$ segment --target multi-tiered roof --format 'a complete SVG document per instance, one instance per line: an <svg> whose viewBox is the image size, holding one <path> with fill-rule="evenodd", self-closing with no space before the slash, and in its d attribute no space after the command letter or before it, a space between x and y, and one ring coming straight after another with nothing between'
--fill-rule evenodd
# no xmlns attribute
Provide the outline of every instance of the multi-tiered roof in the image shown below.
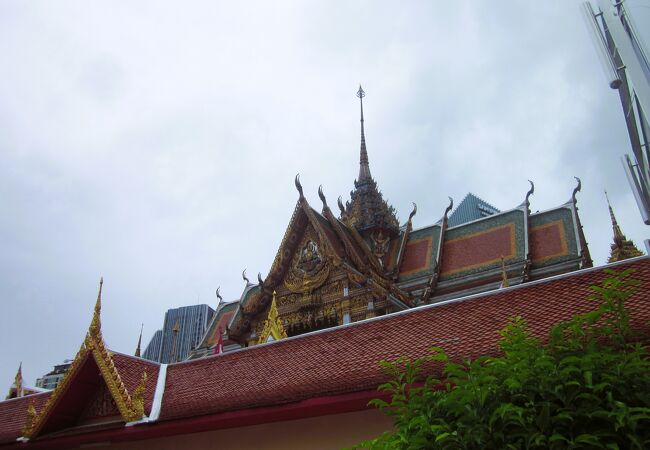
<svg viewBox="0 0 650 450"><path fill-rule="evenodd" d="M339 196L339 217L330 209L322 186L317 190L323 206L320 212L311 206L303 194L303 187L297 175L295 181L298 192L298 201L275 259L266 278L259 276L257 284L248 282L240 299L227 307L229 320L226 324L218 311L201 344L192 357L210 354L220 334L231 343L255 345L270 309L272 293L278 291L277 313L290 336L407 309L419 305L498 288L504 284L513 285L590 266L592 262L579 218L576 195L581 187L580 179L569 200L557 207L538 213L530 212L530 200L535 188L532 183L521 204L509 210L501 211L470 193L453 214L454 222L449 220L453 200L436 223L414 229L413 220L417 210L415 204L406 222L400 225L393 208L384 198L371 174L366 140L363 104L365 93L361 87L357 92L360 102L361 139L358 176L345 206Z"/></svg>

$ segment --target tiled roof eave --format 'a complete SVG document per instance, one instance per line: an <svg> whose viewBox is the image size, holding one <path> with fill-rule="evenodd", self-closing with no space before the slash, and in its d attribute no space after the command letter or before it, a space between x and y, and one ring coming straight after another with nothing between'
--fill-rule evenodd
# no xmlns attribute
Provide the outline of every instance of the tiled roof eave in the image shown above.
<svg viewBox="0 0 650 450"><path fill-rule="evenodd" d="M246 347L234 350L226 354L227 355L239 352L254 352L268 346L281 345L285 345L290 342L296 340L306 339L314 335L333 332L345 328L352 328L362 326L370 322L391 320L398 316L416 314L420 311L444 306L450 304L470 301L481 298L485 298L508 291L514 291L520 289L525 289L542 284L551 283L558 280L576 277L593 272L599 272L605 269L614 269L619 266L626 265L646 260L650 263L650 256L646 255L639 257L595 267L584 268L570 273L564 273L541 279L535 280L501 289L478 293L451 299L433 304L423 305L418 306L405 310L392 313L387 315L374 317L359 321L305 333L296 336L292 336L282 340L264 343L251 347ZM177 366L187 364L195 363L203 360L195 360L191 361L182 361L168 365L170 366Z"/></svg>

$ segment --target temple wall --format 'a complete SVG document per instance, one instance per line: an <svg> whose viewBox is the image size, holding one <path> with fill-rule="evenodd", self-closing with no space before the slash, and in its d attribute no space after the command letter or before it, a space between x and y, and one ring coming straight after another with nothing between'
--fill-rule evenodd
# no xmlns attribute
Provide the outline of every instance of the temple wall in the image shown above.
<svg viewBox="0 0 650 450"><path fill-rule="evenodd" d="M168 450L203 449L236 450L257 449L261 450L322 449L339 449L348 447L379 435L392 428L392 421L378 410L373 409L356 412L264 424L252 426L173 436L161 438L114 444L110 448L121 450L140 450L145 449Z"/></svg>

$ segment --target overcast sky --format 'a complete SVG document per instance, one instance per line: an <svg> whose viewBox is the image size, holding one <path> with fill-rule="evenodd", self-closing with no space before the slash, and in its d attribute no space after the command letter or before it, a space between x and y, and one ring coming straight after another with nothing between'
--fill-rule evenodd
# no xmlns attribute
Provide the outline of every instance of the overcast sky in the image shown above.
<svg viewBox="0 0 650 450"><path fill-rule="evenodd" d="M608 88L576 1L418 2L339 1L305 2L66 2L0 1L0 343L0 388L8 389L20 361L29 384L78 350L90 321L100 276L104 276L103 331L109 348L132 354L143 322L143 347L160 326L167 308L203 303L215 306L217 285L227 301L239 298L245 284L240 275L245 267L251 280L268 272L297 200L292 178L299 172L308 200L319 210L318 184L333 206L339 194L346 200L358 170L359 132L358 83L365 88L366 132L371 172L402 222L417 202L416 228L439 220L451 195L457 203L470 191L504 211L523 202L530 178L536 184L531 210L546 210L569 200L578 175L584 184L577 202L594 263L605 263L613 236L603 191L606 187L624 232L642 248L649 229L643 225L619 160L629 147L617 92ZM650 29L650 0L627 1L640 29Z"/></svg>

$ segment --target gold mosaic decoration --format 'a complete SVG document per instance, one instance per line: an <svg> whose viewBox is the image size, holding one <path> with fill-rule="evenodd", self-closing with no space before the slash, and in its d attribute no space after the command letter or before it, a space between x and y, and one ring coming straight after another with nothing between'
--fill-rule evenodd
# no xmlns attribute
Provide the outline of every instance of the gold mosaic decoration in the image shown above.
<svg viewBox="0 0 650 450"><path fill-rule="evenodd" d="M37 416L33 400L30 401L28 405L26 421L22 431L24 436L27 436L30 431L33 427Z"/></svg>
<svg viewBox="0 0 650 450"><path fill-rule="evenodd" d="M305 234L297 252L295 253L289 270L284 281L285 286L291 291L297 293L309 293L323 284L328 278L330 271L330 266L317 242L315 234L310 227Z"/></svg>
<svg viewBox="0 0 650 450"><path fill-rule="evenodd" d="M257 343L260 344L267 342L270 335L275 340L279 340L288 337L281 320L280 320L277 309L276 300L276 293L274 290L272 300L268 315Z"/></svg>
<svg viewBox="0 0 650 450"><path fill-rule="evenodd" d="M144 401L143 396L147 377L144 371L140 385L135 389L133 397L130 396L113 362L111 354L105 346L101 331L101 322L100 318L103 278L100 282L99 291L92 320L85 338L74 360L63 378L39 413L35 412L33 404L29 405L26 423L23 429L23 437L32 438L39 434L58 402L69 388L73 380L87 358L92 357L97 365L103 379L124 421L129 422L140 420L144 415Z"/></svg>

